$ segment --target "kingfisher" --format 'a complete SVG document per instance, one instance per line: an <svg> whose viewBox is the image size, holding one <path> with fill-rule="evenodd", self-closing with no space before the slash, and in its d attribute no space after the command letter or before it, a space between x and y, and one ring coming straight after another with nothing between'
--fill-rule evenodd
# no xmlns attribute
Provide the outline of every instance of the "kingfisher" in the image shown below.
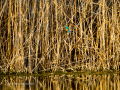
<svg viewBox="0 0 120 90"><path fill-rule="evenodd" d="M69 27L67 27L66 25L64 26L66 30L68 33L69 35Z"/></svg>

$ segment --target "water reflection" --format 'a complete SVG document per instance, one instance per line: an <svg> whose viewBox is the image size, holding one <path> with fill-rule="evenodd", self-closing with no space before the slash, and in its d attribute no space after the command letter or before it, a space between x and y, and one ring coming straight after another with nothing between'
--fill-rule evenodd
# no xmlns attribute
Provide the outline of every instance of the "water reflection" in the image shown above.
<svg viewBox="0 0 120 90"><path fill-rule="evenodd" d="M120 78L119 74L114 74L98 75L87 75L83 74L81 75L58 75L42 76L12 76L0 77L0 90L29 90L27 89L34 90L120 90Z"/></svg>

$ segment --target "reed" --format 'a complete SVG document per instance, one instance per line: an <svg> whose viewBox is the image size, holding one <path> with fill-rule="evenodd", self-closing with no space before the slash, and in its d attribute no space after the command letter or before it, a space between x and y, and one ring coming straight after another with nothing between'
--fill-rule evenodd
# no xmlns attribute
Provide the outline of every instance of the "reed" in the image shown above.
<svg viewBox="0 0 120 90"><path fill-rule="evenodd" d="M119 0L73 0L15 0L1 0L0 3L0 71L4 73L11 72L9 73L15 72L20 73L18 72L38 73L42 71L56 71L60 70L65 71L80 71L89 70L96 71L103 70L101 71L109 70L113 70L120 71L120 4ZM66 32L64 26L67 25L70 30L69 34Z"/></svg>

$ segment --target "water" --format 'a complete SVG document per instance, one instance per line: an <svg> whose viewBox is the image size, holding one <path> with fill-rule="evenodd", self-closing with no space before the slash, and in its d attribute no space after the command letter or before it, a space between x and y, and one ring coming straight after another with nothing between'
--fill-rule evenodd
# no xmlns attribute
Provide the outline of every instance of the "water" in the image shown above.
<svg viewBox="0 0 120 90"><path fill-rule="evenodd" d="M58 75L60 74L54 75L55 74L49 75L44 75L40 76L40 75L19 76L0 76L0 90L120 90L120 75L115 73L109 73L105 74L64 74Z"/></svg>

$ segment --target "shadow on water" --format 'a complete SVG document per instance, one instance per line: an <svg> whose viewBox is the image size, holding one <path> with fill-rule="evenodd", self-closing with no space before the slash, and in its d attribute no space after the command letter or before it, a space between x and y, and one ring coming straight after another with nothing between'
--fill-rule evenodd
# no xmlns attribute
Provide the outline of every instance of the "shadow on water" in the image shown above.
<svg viewBox="0 0 120 90"><path fill-rule="evenodd" d="M21 76L0 76L0 90L29 90L27 89L34 90L120 90L120 74L116 73L97 74L93 73L94 74L78 74L80 73L74 74L76 73L72 74L68 73L69 74L57 74L41 75L37 75Z"/></svg>

